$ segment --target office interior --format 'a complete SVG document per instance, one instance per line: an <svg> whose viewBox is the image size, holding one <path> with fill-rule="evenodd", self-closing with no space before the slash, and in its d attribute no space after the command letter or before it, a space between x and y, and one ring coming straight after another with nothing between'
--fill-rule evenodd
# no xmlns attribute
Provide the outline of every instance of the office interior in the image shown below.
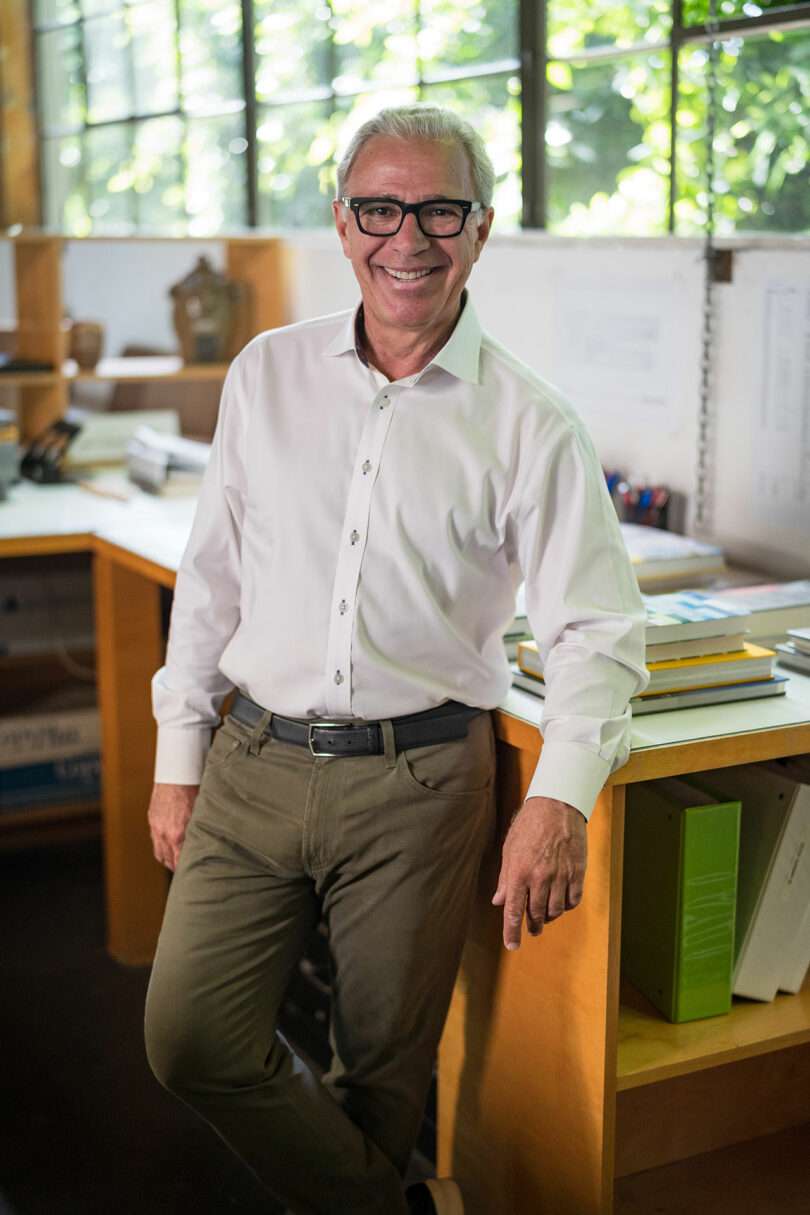
<svg viewBox="0 0 810 1215"><path fill-rule="evenodd" d="M358 287L328 220L335 160L354 126L387 102L436 99L470 118L483 133L496 166L495 226L469 284L482 326L570 399L588 427L602 465L629 485L669 491L671 530L723 549L725 571L709 588L810 580L810 3L672 2L602 5L556 0L400 0L388 16L344 0L4 0L0 14L0 353L32 362L0 371L0 441L20 456L69 409L91 434L94 418L173 413L169 431L210 443L227 360L183 365L170 292L204 259L214 272L249 285L244 335L354 306ZM93 797L0 805L0 852L7 974L0 1003L8 1078L1 1116L0 1215L281 1211L206 1127L159 1088L146 1067L141 1034L143 999L168 879L151 856L145 819L154 744L147 680L162 658L175 573L194 512L194 486L161 494L132 486L122 445L117 457L69 468L61 485L7 477L0 507L1 601L60 576L79 585L91 632L66 647L45 606L33 631L13 621L13 644L0 645L0 719L46 710L51 695L94 707L100 732L100 789ZM457 1174L472 1215L676 1215L707 1208L722 1215L791 1215L810 1210L810 986L765 1002L735 997L729 1015L673 1024L629 985L622 966L622 865L627 803L646 782L810 756L810 676L791 670L787 696L777 699L640 717L632 758L603 791L589 830L591 858L584 905L504 964L491 908L477 906L410 1175ZM315 933L285 1006L283 1032L316 1070L328 1062L329 976L323 934ZM540 702L514 691L497 713L500 814L519 805L538 754ZM71 326L101 325L101 359L83 372L71 358Z"/></svg>

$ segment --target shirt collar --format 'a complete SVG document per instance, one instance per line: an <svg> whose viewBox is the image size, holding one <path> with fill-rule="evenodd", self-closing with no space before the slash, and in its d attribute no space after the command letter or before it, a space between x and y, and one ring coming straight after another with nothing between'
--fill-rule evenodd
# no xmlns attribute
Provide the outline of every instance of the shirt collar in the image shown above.
<svg viewBox="0 0 810 1215"><path fill-rule="evenodd" d="M479 384L479 363L482 332L480 324L466 289L462 296L462 311L457 323L447 342L419 374L418 379L432 366L437 366L459 379L475 384ZM345 315L336 334L322 352L327 356L339 356L352 350L363 363L357 340L357 325L362 302L355 309Z"/></svg>

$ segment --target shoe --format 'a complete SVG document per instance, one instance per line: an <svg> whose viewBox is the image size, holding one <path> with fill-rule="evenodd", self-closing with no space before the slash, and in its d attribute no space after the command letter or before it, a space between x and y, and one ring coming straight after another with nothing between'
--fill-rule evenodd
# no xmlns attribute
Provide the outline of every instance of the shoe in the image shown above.
<svg viewBox="0 0 810 1215"><path fill-rule="evenodd" d="M411 1215L464 1215L464 1205L460 1189L456 1182L448 1178L432 1179L407 1187L406 1197Z"/></svg>

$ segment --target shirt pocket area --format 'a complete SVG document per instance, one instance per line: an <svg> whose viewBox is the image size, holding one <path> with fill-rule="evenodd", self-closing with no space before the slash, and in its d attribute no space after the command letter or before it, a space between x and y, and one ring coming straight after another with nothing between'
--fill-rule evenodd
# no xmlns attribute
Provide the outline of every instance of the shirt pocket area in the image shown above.
<svg viewBox="0 0 810 1215"><path fill-rule="evenodd" d="M490 711L484 711L470 721L467 736L462 739L406 749L398 753L397 766L402 778L421 794L446 799L461 799L475 797L488 790L492 785L495 773L495 742Z"/></svg>

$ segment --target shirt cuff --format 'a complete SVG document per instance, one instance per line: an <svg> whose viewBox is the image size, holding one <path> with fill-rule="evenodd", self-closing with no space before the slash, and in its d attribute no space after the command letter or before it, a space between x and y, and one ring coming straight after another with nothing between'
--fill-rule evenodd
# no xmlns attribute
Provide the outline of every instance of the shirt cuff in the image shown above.
<svg viewBox="0 0 810 1215"><path fill-rule="evenodd" d="M611 764L588 748L575 743L546 741L543 746L538 763L526 794L527 798L537 796L563 801L573 806L589 819L597 798L611 771Z"/></svg>
<svg viewBox="0 0 810 1215"><path fill-rule="evenodd" d="M154 781L158 783L193 785L200 784L207 754L211 744L212 730L206 726L200 728L188 727L183 728L164 726L158 728Z"/></svg>

